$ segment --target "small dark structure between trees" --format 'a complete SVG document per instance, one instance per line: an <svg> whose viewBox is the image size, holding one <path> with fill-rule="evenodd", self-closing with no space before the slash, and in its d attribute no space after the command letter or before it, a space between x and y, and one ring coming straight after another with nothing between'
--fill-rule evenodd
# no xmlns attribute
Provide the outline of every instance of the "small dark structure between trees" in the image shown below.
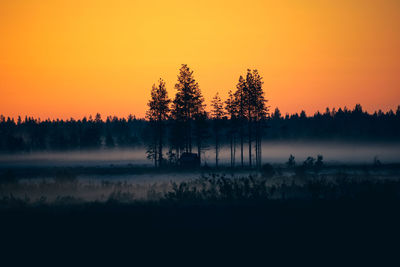
<svg viewBox="0 0 400 267"><path fill-rule="evenodd" d="M184 152L180 157L179 161L179 165L183 168L196 168L200 167L200 159L196 153L192 153Z"/></svg>

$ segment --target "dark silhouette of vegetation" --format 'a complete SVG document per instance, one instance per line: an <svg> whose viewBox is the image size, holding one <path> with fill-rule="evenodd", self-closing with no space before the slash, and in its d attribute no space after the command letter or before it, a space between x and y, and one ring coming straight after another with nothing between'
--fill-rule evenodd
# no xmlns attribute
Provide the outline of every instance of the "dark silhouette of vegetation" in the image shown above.
<svg viewBox="0 0 400 267"><path fill-rule="evenodd" d="M13 119L0 115L0 153L52 150L112 149L126 147L147 147L148 157L154 161L155 166L177 165L182 153L191 153L196 150L197 156L203 164L202 154L212 143L215 149L215 163L219 166L219 151L222 146L230 146L230 167L236 167L236 146L239 145L241 168L246 166L262 168L262 140L306 140L391 141L400 141L400 105L395 112L391 110L385 113L380 110L372 114L365 112L359 103L351 110L346 107L337 109L326 108L324 113L318 112L309 117L305 112L282 115L278 107L270 115L263 88L262 78L257 70L248 70L245 77L240 76L235 91L229 91L228 98L223 102L218 94L212 101L209 115L198 83L194 78L193 71L184 63L179 70L178 80L175 85L176 95L172 101L168 98L164 80L160 80L157 85L153 85L145 119L138 119L131 115L126 118L107 117L104 121L99 114L78 120L42 120L29 117ZM322 166L322 159L309 158L301 167L307 168L313 164L317 172ZM248 146L248 165L244 161L245 140ZM288 161L288 165L295 167L294 158ZM379 165L378 158L375 165Z"/></svg>
<svg viewBox="0 0 400 267"><path fill-rule="evenodd" d="M185 64L183 64L178 75L178 82L174 85L177 92L173 101L171 110L172 116L180 131L173 132L176 134L181 133L177 136L183 138L184 142L183 146L186 153L192 153L193 135L193 121L204 112L204 99L202 95L198 84L194 78L192 70ZM179 158L181 146L176 147L178 156Z"/></svg>
<svg viewBox="0 0 400 267"><path fill-rule="evenodd" d="M201 156L204 151L208 148L208 144L207 140L210 138L210 134L208 114L206 111L204 111L198 114L197 113L194 123L194 135L196 143L197 149L197 153L200 163L202 158Z"/></svg>
<svg viewBox="0 0 400 267"><path fill-rule="evenodd" d="M398 208L400 201L399 165L390 167L382 163L382 168L393 176L384 178L379 173L366 177L364 173L342 171L330 174L323 173L329 166L323 165L320 174L308 169L303 180L292 174L282 177L277 166L265 164L258 174L253 169L253 174L233 177L222 174L209 174L197 179L168 183L167 190L151 185L146 188L146 200L139 199L135 190L139 185L113 180L83 185L75 184L73 169L59 170L55 174L58 178L50 182L29 182L15 180L26 176L20 174L25 170L7 171L4 176L14 177L0 184L0 198L1 236L6 245L2 250L5 255L9 246L18 253L27 251L40 253L51 248L57 250L80 249L85 253L94 249L93 256L102 248L109 254L112 247L120 252L125 248L127 254L140 251L133 246L151 248L152 255L156 251L168 251L168 256L176 252L176 243L190 251L196 249L195 255L204 248L220 253L226 249L225 264L234 251L241 255L247 251L245 262L255 257L254 251L258 248L265 261L265 254L278 246L276 250L284 253L279 262L287 256L288 251L309 255L311 247L313 258L329 249L336 258L343 245L352 255L358 248L362 251L355 261L359 263L366 248L372 249L375 256L378 248L383 248L386 258L391 247L397 257L396 243L400 235ZM45 195L27 196L31 188L44 195L46 190L60 194L66 187L71 193L92 188L106 194L101 200L86 200L76 195L57 195L51 198ZM153 168L147 168L146 172L160 170ZM367 170L376 170L371 163ZM359 170L362 166L350 166ZM295 265L300 262L296 256ZM19 196L13 193L19 190ZM270 249L264 244L270 244Z"/></svg>
<svg viewBox="0 0 400 267"><path fill-rule="evenodd" d="M236 159L236 138L238 130L238 107L235 102L235 97L231 90L228 93L228 98L225 102L225 110L228 117L227 116L228 122L228 130L227 134L230 144L230 165L232 168L235 167ZM243 154L241 154L241 161L243 167Z"/></svg>
<svg viewBox="0 0 400 267"><path fill-rule="evenodd" d="M295 157L291 154L286 164L288 168L294 168L296 166Z"/></svg>
<svg viewBox="0 0 400 267"><path fill-rule="evenodd" d="M233 177L229 177L221 173L204 174L198 179L189 179L179 182L170 181L170 186L156 183L141 187L121 181L116 182L104 181L98 184L79 185L77 174L70 169L59 169L54 174L54 182L26 183L19 184L19 177L7 170L0 178L0 208L16 202L27 205L43 202L51 203L45 194L32 201L27 197L26 192L30 190L35 190L39 192L68 190L75 193L79 187L86 190L91 188L92 191L109 192L109 196L105 196L104 201L121 202L131 203L142 200L135 198L136 190L147 190L145 201L175 202L184 204L193 203L218 203L222 202L231 203L246 201L260 203L267 201L284 200L344 200L380 201L384 200L393 201L400 201L400 181L396 175L389 178L382 178L377 174L368 178L363 174L357 174L350 172L338 172L330 174L318 174L305 168L302 179L298 179L297 174L282 176L276 167L270 164L263 164L260 175L254 174ZM55 201L57 205L62 204L59 199L71 199L77 197L65 195L58 195ZM25 196L21 199L14 194L19 191L25 192ZM398 165L393 171L399 171ZM80 199L81 203L89 200ZM182 155L198 155L188 153ZM91 196L93 192L88 191Z"/></svg>
<svg viewBox="0 0 400 267"><path fill-rule="evenodd" d="M193 170L199 167L200 167L200 159L197 154L193 153L184 152L179 159L179 166L182 168L189 169Z"/></svg>
<svg viewBox="0 0 400 267"><path fill-rule="evenodd" d="M261 154L262 128L262 124L268 116L268 108L266 105L267 100L264 97L264 93L262 87L262 77L259 75L257 70L247 70L246 81L244 89L245 99L245 107L247 116L248 130L247 134L248 136L249 158L249 166L252 167L252 142L254 138L255 144L255 154L256 152L255 164L257 167L261 167ZM252 132L254 127L254 133Z"/></svg>
<svg viewBox="0 0 400 267"><path fill-rule="evenodd" d="M241 167L244 167L244 134L245 114L246 110L245 109L246 100L245 95L246 97L245 91L246 83L243 77L241 76L240 75L238 83L236 87L237 89L234 94L235 98L234 105L236 106L238 122L239 124L240 145L240 149Z"/></svg>
<svg viewBox="0 0 400 267"><path fill-rule="evenodd" d="M153 135L153 141L150 145L147 152L149 158L154 159L155 165L161 167L163 163L163 142L165 130L165 123L169 116L170 109L169 108L169 103L171 102L168 98L165 82L161 79L160 79L157 86L154 83L151 92L151 98L148 104L149 109L146 114L146 118L149 120Z"/></svg>
<svg viewBox="0 0 400 267"><path fill-rule="evenodd" d="M0 152L6 152L56 150L64 150L133 147L142 146L152 141L149 126L150 122L133 116L126 118L108 117L104 120L95 120L91 117L78 120L73 119L65 120L42 120L29 117L16 122L13 118L6 118L0 115ZM262 136L263 140L308 140L379 141L400 141L400 112L376 112L372 114L364 112L360 115L345 108L332 112L323 114L319 113L303 118L296 114L276 118L276 110L267 121L269 126L268 131L263 132ZM194 136L196 140L196 145L200 144L202 151L209 145L209 137L213 135L212 125L207 115L203 112L197 116L194 122ZM175 149L181 138L179 138L181 132L175 133L174 119L170 119L166 124L168 139L168 146ZM237 121L232 121L229 116L228 123L233 123L236 128L235 136L239 136L239 145L241 142L240 128L242 124L237 117L232 117ZM221 136L230 136L232 132L231 125L221 129ZM223 139L220 145L230 145L231 139Z"/></svg>
<svg viewBox="0 0 400 267"><path fill-rule="evenodd" d="M218 169L219 154L220 146L221 140L220 142L221 136L221 131L222 121L224 114L223 103L217 92L211 103L212 108L211 113L211 114L213 121L213 130L215 141L215 160L216 166Z"/></svg>

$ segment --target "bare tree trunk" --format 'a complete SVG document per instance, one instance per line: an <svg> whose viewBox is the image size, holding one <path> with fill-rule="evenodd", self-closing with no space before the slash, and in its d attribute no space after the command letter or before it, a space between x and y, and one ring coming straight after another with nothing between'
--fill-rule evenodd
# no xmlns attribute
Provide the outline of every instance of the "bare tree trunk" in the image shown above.
<svg viewBox="0 0 400 267"><path fill-rule="evenodd" d="M259 153L258 157L259 163L259 167L261 167L261 136L259 136L258 147L259 145L258 151L258 155Z"/></svg>
<svg viewBox="0 0 400 267"><path fill-rule="evenodd" d="M243 157L244 153L243 155L244 149L244 138L243 127L241 123L241 128L240 132L241 131L240 135L241 147L241 165L242 169L244 166L244 162L243 158L245 157Z"/></svg>
<svg viewBox="0 0 400 267"><path fill-rule="evenodd" d="M261 166L261 134L260 123L259 119L256 123L256 148L257 146L256 151L257 157L256 164L259 169Z"/></svg>
<svg viewBox="0 0 400 267"><path fill-rule="evenodd" d="M257 122L255 122L256 127L255 136L255 165L257 169L258 166L258 137Z"/></svg>
<svg viewBox="0 0 400 267"><path fill-rule="evenodd" d="M186 140L186 145L185 152L188 153L189 151L189 137L190 139L189 128L190 128L189 125L189 121L187 121L186 124L186 138L185 142Z"/></svg>
<svg viewBox="0 0 400 267"><path fill-rule="evenodd" d="M189 121L188 137L189 139L189 153L192 153L192 136L191 125L191 121Z"/></svg>
<svg viewBox="0 0 400 267"><path fill-rule="evenodd" d="M252 154L251 156L252 150L252 134L251 123L251 119L249 116L248 127L248 140L249 156L249 167L252 167Z"/></svg>
<svg viewBox="0 0 400 267"><path fill-rule="evenodd" d="M189 141L189 152L192 153L192 114L189 113L189 127L188 131Z"/></svg>
<svg viewBox="0 0 400 267"><path fill-rule="evenodd" d="M158 131L159 137L158 156L158 162L159 160L158 167L161 167L162 165L162 161L163 157L162 154L162 130L163 132L162 125L163 127L162 122L159 122L159 127Z"/></svg>
<svg viewBox="0 0 400 267"><path fill-rule="evenodd" d="M263 166L262 165L262 135L260 132L259 143L259 167Z"/></svg>
<svg viewBox="0 0 400 267"><path fill-rule="evenodd" d="M230 136L230 163L232 169L233 166L233 135L231 131Z"/></svg>
<svg viewBox="0 0 400 267"><path fill-rule="evenodd" d="M233 147L233 167L235 167L236 159L236 136L234 133L233 140L233 144L234 142Z"/></svg>
<svg viewBox="0 0 400 267"><path fill-rule="evenodd" d="M219 129L218 125L216 125L215 130L215 153L216 159L215 157L216 163L216 168L218 168L218 164L219 150ZM220 123L217 121L215 121L215 123Z"/></svg>

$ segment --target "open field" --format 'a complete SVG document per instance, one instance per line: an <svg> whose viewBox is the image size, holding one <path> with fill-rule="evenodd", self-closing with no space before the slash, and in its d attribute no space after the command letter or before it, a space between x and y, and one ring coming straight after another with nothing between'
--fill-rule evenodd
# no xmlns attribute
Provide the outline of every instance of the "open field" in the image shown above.
<svg viewBox="0 0 400 267"><path fill-rule="evenodd" d="M185 170L173 168L157 169L149 167L136 167L132 166L120 167L42 167L10 168L3 170L0 176L0 197L23 199L29 203L34 203L38 201L52 202L67 198L71 201L86 202L103 202L114 199L126 202L141 201L159 201L175 190L175 187L186 186L188 190L202 190L224 183L233 183L237 187L250 182L255 186L262 186L267 199L302 198L310 198L310 187L314 182L330 191L329 187L338 187L350 184L375 183L397 183L400 179L400 164L372 165L324 165L319 168L314 166L308 167L301 165L297 167L288 167L284 165L266 165L261 170L252 169L212 168L201 168L194 170Z"/></svg>
<svg viewBox="0 0 400 267"><path fill-rule="evenodd" d="M170 167L156 169L147 165L122 164L118 165L102 164L98 165L1 165L0 170L0 231L6 255L23 252L36 257L45 251L52 255L45 258L69 258L68 253L82 257L101 254L111 257L114 264L117 259L129 260L133 257L144 260L148 263L160 260L174 263L178 256L181 260L198 258L205 264L219 260L222 266L232 262L245 264L277 261L283 263L297 263L302 259L312 260L316 264L327 262L341 264L343 260L354 265L374 261L381 264L394 255L400 235L400 164L375 162L363 163L340 163L330 161L321 165L300 163L295 166L280 163L266 164L260 169L219 167L203 167L193 170ZM25 258L13 257L15 263Z"/></svg>
<svg viewBox="0 0 400 267"><path fill-rule="evenodd" d="M202 255L195 263L224 265L236 263L245 264L278 262L283 263L298 264L305 259L311 264L329 263L333 264L388 263L396 253L400 236L400 190L399 165L374 167L370 166L359 167L353 166L341 171L324 169L317 173L313 170L297 171L282 170L282 174L259 173L247 174L243 172L233 177L222 172L173 182L135 183L133 178L122 181L109 179L93 181L66 175L53 178L33 178L29 180L11 181L1 184L0 215L0 232L7 256L22 252L32 258L38 257L45 251L47 259L77 257L89 258L91 264L106 259L114 264L120 260L144 260L147 264L161 261L171 263L178 261L190 262ZM19 262L27 258L14 257L13 262Z"/></svg>

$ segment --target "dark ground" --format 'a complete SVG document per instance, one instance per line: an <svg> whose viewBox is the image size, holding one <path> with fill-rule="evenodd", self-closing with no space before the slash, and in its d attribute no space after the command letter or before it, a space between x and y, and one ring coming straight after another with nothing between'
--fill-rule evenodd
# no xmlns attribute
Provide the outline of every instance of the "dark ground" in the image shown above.
<svg viewBox="0 0 400 267"><path fill-rule="evenodd" d="M356 266L363 262L375 262L381 265L398 262L398 256L400 229L399 202L339 201L292 201L271 201L267 203L215 204L195 205L173 204L120 204L114 203L81 205L64 207L55 207L45 206L2 210L0 215L3 258L13 255L12 259L16 261L31 259L46 260L54 257L59 261L75 261L82 256L94 262L106 260L126 260L128 264L141 260L149 262L160 261L182 263L186 262L190 265L199 261L206 263L215 263L213 258L227 262L261 263L263 265L277 261L282 263L310 261L310 263L325 265L332 263L344 264L353 262Z"/></svg>
<svg viewBox="0 0 400 267"><path fill-rule="evenodd" d="M214 182L223 186L214 196L208 191L200 197L192 192L188 186L183 193L179 191L158 201L124 203L113 200L102 202L89 202L52 204L39 202L28 204L11 199L0 201L0 235L1 239L0 258L1 266L25 265L38 266L45 263L57 266L62 264L91 266L100 264L137 266L212 265L224 266L228 265L255 266L277 265L304 266L312 265L359 266L368 264L375 266L400 266L400 183L399 179L376 181L370 178L356 182L349 180L336 185L311 179L309 185L301 188L310 197L304 198L272 199L261 194L263 187L256 188L247 195L239 195L230 199L226 198L235 186L244 187L248 178L236 183L218 177Z"/></svg>

